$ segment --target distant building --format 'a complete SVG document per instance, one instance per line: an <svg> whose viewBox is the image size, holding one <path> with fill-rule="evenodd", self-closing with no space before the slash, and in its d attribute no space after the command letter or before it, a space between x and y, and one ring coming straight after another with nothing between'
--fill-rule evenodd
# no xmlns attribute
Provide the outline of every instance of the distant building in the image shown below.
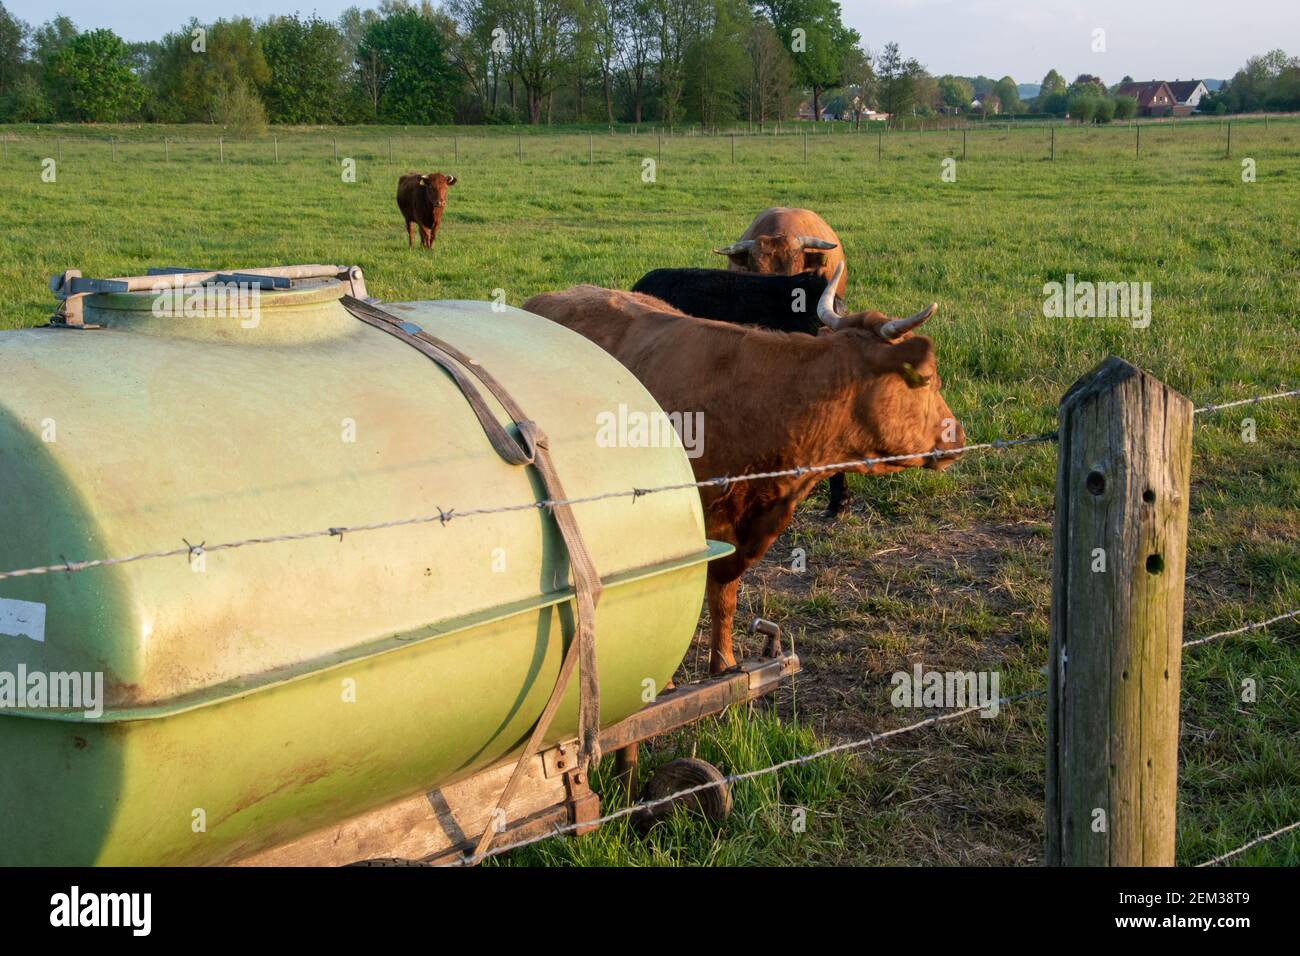
<svg viewBox="0 0 1300 956"><path fill-rule="evenodd" d="M1188 107L1189 112L1197 109L1205 96L1209 95L1209 89L1202 80L1186 81L1176 80L1167 84L1176 101L1178 106Z"/></svg>
<svg viewBox="0 0 1300 956"><path fill-rule="evenodd" d="M1137 101L1137 114L1141 116L1155 116L1188 115L1192 111L1192 107L1185 107L1180 105L1168 83L1161 81L1124 83L1115 90L1115 96L1131 97Z"/></svg>

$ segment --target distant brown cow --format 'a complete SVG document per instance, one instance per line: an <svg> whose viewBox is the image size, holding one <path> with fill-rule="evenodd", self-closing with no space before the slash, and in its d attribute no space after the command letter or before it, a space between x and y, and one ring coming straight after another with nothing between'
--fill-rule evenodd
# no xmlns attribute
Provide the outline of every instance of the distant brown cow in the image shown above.
<svg viewBox="0 0 1300 956"><path fill-rule="evenodd" d="M846 260L838 236L822 217L810 210L777 207L765 210L756 217L737 242L714 252L729 257L729 270L765 274L794 275L806 272L816 272L829 282L837 267ZM846 275L842 273L835 292L841 297L845 296Z"/></svg>
<svg viewBox="0 0 1300 956"><path fill-rule="evenodd" d="M584 286L531 298L523 308L573 329L598 344L630 370L669 414L703 413L702 455L691 460L697 480L896 455L929 453L961 447L966 437L942 397L932 341L911 332L933 314L934 305L907 319L891 319L874 311L844 317L834 313L834 284L830 284L818 310L839 331L819 336L785 333L691 317L648 295ZM758 480L700 489L709 538L733 543L737 552L710 564L707 589L712 631L711 670L716 673L735 666L731 636L739 579L785 529L797 505L827 473L813 472L801 476ZM860 473L885 474L907 467L946 468L955 455L847 468Z"/></svg>
<svg viewBox="0 0 1300 956"><path fill-rule="evenodd" d="M408 247L413 247L412 224L419 224L422 247L431 249L439 229L446 204L448 188L456 184L457 177L437 172L426 173L410 172L399 177L396 197L398 206L405 219L408 236Z"/></svg>

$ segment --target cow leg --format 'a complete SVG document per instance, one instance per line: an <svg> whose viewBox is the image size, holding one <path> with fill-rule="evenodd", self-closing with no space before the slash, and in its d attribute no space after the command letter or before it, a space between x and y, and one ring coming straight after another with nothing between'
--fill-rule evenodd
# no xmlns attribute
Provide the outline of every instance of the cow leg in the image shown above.
<svg viewBox="0 0 1300 956"><path fill-rule="evenodd" d="M711 638L710 674L719 674L736 666L732 645L732 629L738 591L739 577L723 583L710 578L707 583L707 598L710 612Z"/></svg>
<svg viewBox="0 0 1300 956"><path fill-rule="evenodd" d="M847 491L847 475L843 473L838 473L831 476L828 481L828 488L829 500L826 514L827 518L836 518L851 499Z"/></svg>
<svg viewBox="0 0 1300 956"><path fill-rule="evenodd" d="M421 225L422 241L422 247L432 249L432 234L431 230L423 225Z"/></svg>
<svg viewBox="0 0 1300 956"><path fill-rule="evenodd" d="M413 248L413 222L407 219L406 225L408 236L408 248Z"/></svg>

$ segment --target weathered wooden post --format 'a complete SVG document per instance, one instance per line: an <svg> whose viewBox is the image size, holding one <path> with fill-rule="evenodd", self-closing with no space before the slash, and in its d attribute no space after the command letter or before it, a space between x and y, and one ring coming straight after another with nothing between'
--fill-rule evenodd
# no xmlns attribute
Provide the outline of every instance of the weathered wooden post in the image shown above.
<svg viewBox="0 0 1300 956"><path fill-rule="evenodd" d="M1174 864L1181 645L1193 410L1190 400L1113 355L1073 385L1060 404L1049 672L1046 823L1049 866L1168 866Z"/></svg>

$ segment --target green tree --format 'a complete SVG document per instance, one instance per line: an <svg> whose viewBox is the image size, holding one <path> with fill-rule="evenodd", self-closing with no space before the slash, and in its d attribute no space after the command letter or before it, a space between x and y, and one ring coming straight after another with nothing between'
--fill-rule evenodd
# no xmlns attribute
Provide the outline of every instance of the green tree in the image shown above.
<svg viewBox="0 0 1300 956"><path fill-rule="evenodd" d="M270 76L263 94L267 115L271 122L306 124L329 122L339 117L345 73L344 38L338 27L314 17L305 21L295 15L272 17L258 28L259 39Z"/></svg>
<svg viewBox="0 0 1300 956"><path fill-rule="evenodd" d="M1053 96L1065 93L1068 86L1063 76L1056 69L1050 69L1043 79L1036 99L1035 108L1040 112L1044 112L1047 101Z"/></svg>
<svg viewBox="0 0 1300 956"><path fill-rule="evenodd" d="M796 81L812 91L814 119L821 119L820 101L822 93L842 84L842 66L849 51L860 43L861 36L842 22L841 6L834 0L755 0L755 7L766 12L791 54Z"/></svg>
<svg viewBox="0 0 1300 956"><path fill-rule="evenodd" d="M144 100L144 88L131 68L127 47L121 39L110 30L100 29L76 35L51 58L46 72L56 98L56 106L60 116L80 121L111 122L122 120L136 111Z"/></svg>
<svg viewBox="0 0 1300 956"><path fill-rule="evenodd" d="M270 74L255 24L246 17L204 25L193 18L181 29L164 36L152 81L158 93L160 112L165 111L169 119L187 122L216 122L215 101L218 91L230 91L241 83L257 94L270 82Z"/></svg>
<svg viewBox="0 0 1300 956"><path fill-rule="evenodd" d="M938 91L941 102L945 106L964 110L969 108L974 98L974 92L972 86L965 80L959 77L949 75L941 77L938 81Z"/></svg>
<svg viewBox="0 0 1300 956"><path fill-rule="evenodd" d="M1120 120L1130 120L1136 115L1137 107L1137 99L1131 96L1120 96L1115 98L1114 103L1114 118Z"/></svg>
<svg viewBox="0 0 1300 956"><path fill-rule="evenodd" d="M924 70L915 59L907 59L903 57L896 42L886 44L876 63L880 108L892 117L911 112L917 101L917 78Z"/></svg>
<svg viewBox="0 0 1300 956"><path fill-rule="evenodd" d="M16 18L0 2L0 97L12 91L13 87L26 73L27 44L30 28L26 23Z"/></svg>
<svg viewBox="0 0 1300 956"><path fill-rule="evenodd" d="M762 131L769 118L779 117L783 114L790 93L792 69L787 49L770 23L763 16L753 16L746 31L745 46L749 61L749 75L746 96L749 118Z"/></svg>
<svg viewBox="0 0 1300 956"><path fill-rule="evenodd" d="M510 71L523 87L527 103L529 122L534 125L541 123L543 103L555 89L558 76L567 58L581 0L494 0L498 27L503 31Z"/></svg>
<svg viewBox="0 0 1300 956"><path fill-rule="evenodd" d="M1011 76L1005 76L995 83L993 91L997 97L1004 113L1011 114L1023 111L1017 84Z"/></svg>
<svg viewBox="0 0 1300 956"><path fill-rule="evenodd" d="M238 137L247 139L264 133L267 127L266 111L261 97L246 83L241 80L237 80L229 86L221 87L216 91L213 101L213 113L215 122L228 130Z"/></svg>
<svg viewBox="0 0 1300 956"><path fill-rule="evenodd" d="M687 53L687 81L684 94L689 116L706 127L718 125L736 119L740 95L748 80L749 63L745 53L745 34L750 16L746 0L713 0L704 31Z"/></svg>
<svg viewBox="0 0 1300 956"><path fill-rule="evenodd" d="M452 104L459 86L459 78L446 57L443 35L438 25L430 18L409 8L391 13L368 26L358 47L358 59L376 63L377 101L377 117L385 122L403 124L443 124L452 121Z"/></svg>
<svg viewBox="0 0 1300 956"><path fill-rule="evenodd" d="M1085 89L1080 89L1070 95L1068 102L1068 112L1071 117L1085 123L1092 122L1096 117L1102 97L1096 93Z"/></svg>

